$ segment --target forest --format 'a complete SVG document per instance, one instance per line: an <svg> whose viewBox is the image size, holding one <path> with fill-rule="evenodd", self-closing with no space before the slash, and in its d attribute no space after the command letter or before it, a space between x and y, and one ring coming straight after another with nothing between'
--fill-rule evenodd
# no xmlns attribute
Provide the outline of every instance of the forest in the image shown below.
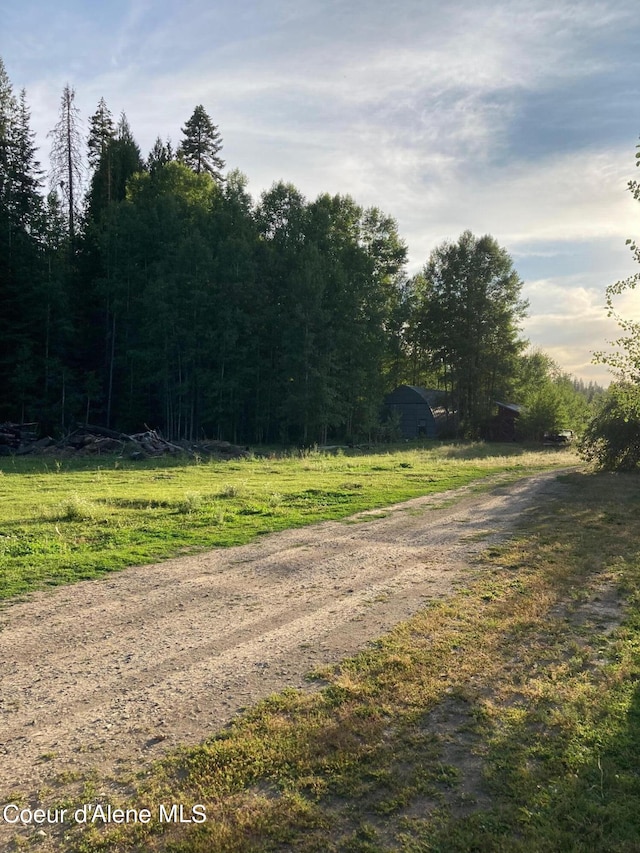
<svg viewBox="0 0 640 853"><path fill-rule="evenodd" d="M177 147L159 138L144 158L124 113L116 120L102 98L86 124L81 120L71 85L63 88L57 123L50 133L49 172L41 168L25 90L16 93L0 58L0 421L35 422L44 433L62 434L80 420L130 432L148 425L172 439L209 437L245 443L305 444L393 438L394 424L384 418L383 395L402 383L442 389L458 435L483 437L498 399L526 405L522 437L540 438L544 430L581 428L600 389L569 377L543 353L530 350L519 329L527 309L521 281L506 250L489 235L476 237L469 231L435 248L418 274L407 273L407 247L393 218L376 207L364 208L348 195L322 194L310 201L292 184L280 180L254 201L241 170L225 168L221 133L201 104L185 121Z"/></svg>

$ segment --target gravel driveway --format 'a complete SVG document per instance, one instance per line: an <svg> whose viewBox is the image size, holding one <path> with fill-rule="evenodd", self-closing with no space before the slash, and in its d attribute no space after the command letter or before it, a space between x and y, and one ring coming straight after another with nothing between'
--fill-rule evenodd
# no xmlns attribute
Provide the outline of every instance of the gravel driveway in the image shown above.
<svg viewBox="0 0 640 853"><path fill-rule="evenodd" d="M104 775L146 765L179 743L196 743L234 717L242 708L287 686L303 687L308 670L353 654L400 621L464 583L479 552L510 534L523 514L560 489L555 470L480 492L471 487L412 500L383 510L361 513L347 520L277 533L250 544L133 568L92 581L35 594L0 611L0 805L21 791L30 799L63 772L85 773L97 766ZM0 825L0 841L8 827Z"/></svg>

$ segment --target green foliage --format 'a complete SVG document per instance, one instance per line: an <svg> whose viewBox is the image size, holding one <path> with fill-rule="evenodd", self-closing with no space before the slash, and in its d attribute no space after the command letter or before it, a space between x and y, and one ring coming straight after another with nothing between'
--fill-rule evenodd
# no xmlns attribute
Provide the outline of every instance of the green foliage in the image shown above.
<svg viewBox="0 0 640 853"><path fill-rule="evenodd" d="M614 383L609 388L607 393L601 401L595 414L587 426L579 446L579 451L584 458L607 470L636 470L640 464L640 385L628 383Z"/></svg>
<svg viewBox="0 0 640 853"><path fill-rule="evenodd" d="M618 380L611 386L596 414L588 425L581 447L582 454L605 469L620 470L637 468L640 462L640 323L620 316L614 308L614 297L626 291L635 289L640 277L640 272L627 279L610 285L606 294L608 314L616 319L623 334L613 343L617 348L613 353L597 352L594 357L595 361L609 366ZM630 181L628 187L635 199L640 202L640 182ZM627 240L636 261L640 263L640 249L635 241ZM638 146L635 165L640 165L640 146Z"/></svg>
<svg viewBox="0 0 640 853"><path fill-rule="evenodd" d="M581 433L585 427L593 408L588 397L598 396L594 388L586 389L575 383L568 375L563 373L548 355L538 351L521 356L518 366L518 383L516 393L518 402L524 406L524 411L518 422L518 432L524 438L538 441L542 439L545 432L558 432L565 429L570 429L575 433Z"/></svg>
<svg viewBox="0 0 640 853"><path fill-rule="evenodd" d="M0 279L3 283L3 310L0 319L0 384L11 392L0 400L0 419L37 421L46 432L63 433L76 419L137 432L147 423L171 438L222 438L241 443L355 443L394 435L380 420L384 393L403 383L443 387L467 434L478 435L496 399L508 399L515 384L520 348L517 325L525 307L519 297L521 283L506 252L489 235L478 239L468 232L434 250L424 272L408 281L405 274L407 250L394 219L375 207L365 209L349 196L322 194L310 202L292 185L279 181L254 204L244 175L233 169L223 181L220 133L200 104L186 123L176 158L170 144L157 139L145 164L124 113L116 126L103 98L89 121L87 143L90 183L81 212L81 149L74 89L66 86L53 136L54 191L46 201L39 196L40 177L25 95L15 98L5 69L0 64ZM560 402L551 402L549 388L534 404L538 414L532 434L548 419L549 408L568 407L568 397L559 385L551 389Z"/></svg>
<svg viewBox="0 0 640 853"><path fill-rule="evenodd" d="M112 116L106 104L104 98L100 98L96 111L89 121L89 133L87 143L89 164L94 170L98 167L101 161L106 156L109 144L115 137L115 128Z"/></svg>
<svg viewBox="0 0 640 853"><path fill-rule="evenodd" d="M45 200L41 197L41 170L35 156L36 148L24 91L16 99L0 59L0 284L2 308L0 312L0 386L6 391L0 398L0 419L38 419L47 424L56 400L60 400L60 367L65 354L68 326L65 310L67 282L63 273L68 263L68 242L67 229L57 200L53 195Z"/></svg>
<svg viewBox="0 0 640 853"><path fill-rule="evenodd" d="M527 439L542 440L545 432L556 432L567 428L568 419L560 390L550 381L536 392L528 395L526 399L526 408L518 422L518 433Z"/></svg>
<svg viewBox="0 0 640 853"><path fill-rule="evenodd" d="M606 299L608 315L615 318L623 334L616 340L611 343L618 348L614 353L597 352L594 357L597 362L606 364L612 369L618 380L625 383L640 384L640 322L624 318L616 310L614 304L614 297L624 292L635 289L640 279L640 272L626 279L607 286ZM640 248L636 240L629 239L625 242L629 246L635 262L640 263ZM628 188L636 201L640 201L640 182L631 179L628 184ZM640 145L637 145L636 166L640 166Z"/></svg>
<svg viewBox="0 0 640 853"><path fill-rule="evenodd" d="M102 123L96 125L89 139L90 160L93 160L94 169L87 201L89 217L98 221L110 204L124 200L128 183L133 176L142 170L142 163L140 150L132 134L124 112L116 129L113 129L106 106L102 100L98 112L92 120Z"/></svg>
<svg viewBox="0 0 640 853"><path fill-rule="evenodd" d="M422 357L436 374L439 386L447 390L450 409L457 412L462 431L475 434L490 416L496 399L508 398L514 385L517 368L517 357L525 344L518 336L518 325L528 306L519 298L522 284L506 251L489 235L477 238L466 230L456 243L444 243L433 251L421 275L415 283L416 299L416 318L413 323L413 347L421 351Z"/></svg>
<svg viewBox="0 0 640 853"><path fill-rule="evenodd" d="M158 168L164 165L174 159L173 149L169 140L164 144L159 136L157 137L148 156L146 165L149 172L153 175Z"/></svg>

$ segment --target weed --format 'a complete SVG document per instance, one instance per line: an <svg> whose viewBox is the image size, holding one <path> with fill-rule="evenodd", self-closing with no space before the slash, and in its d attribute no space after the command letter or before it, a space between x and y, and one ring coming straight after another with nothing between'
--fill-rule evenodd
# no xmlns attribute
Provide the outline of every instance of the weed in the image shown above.
<svg viewBox="0 0 640 853"><path fill-rule="evenodd" d="M203 499L201 494L196 492L186 492L184 498L177 503L177 511L182 514L189 514L199 513L203 507Z"/></svg>
<svg viewBox="0 0 640 853"><path fill-rule="evenodd" d="M242 488L240 484L226 483L218 493L218 497L225 499L236 498L240 496L242 491Z"/></svg>
<svg viewBox="0 0 640 853"><path fill-rule="evenodd" d="M72 522L91 520L95 519L98 508L94 502L87 498L76 493L61 502L56 513L57 520Z"/></svg>

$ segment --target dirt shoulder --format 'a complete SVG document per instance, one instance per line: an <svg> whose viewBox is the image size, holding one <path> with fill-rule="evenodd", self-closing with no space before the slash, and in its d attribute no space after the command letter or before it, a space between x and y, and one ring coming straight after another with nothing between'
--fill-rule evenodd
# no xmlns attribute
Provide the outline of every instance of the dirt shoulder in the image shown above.
<svg viewBox="0 0 640 853"><path fill-rule="evenodd" d="M64 774L84 777L98 767L102 778L118 778L144 767L180 743L197 743L230 720L243 708L283 688L305 686L305 676L312 668L350 656L394 625L465 582L480 551L511 534L522 515L562 489L555 470L479 493L470 488L417 499L347 519L271 535L251 544L134 568L105 578L35 595L0 612L0 757L0 804L15 802L19 794L34 805L43 789L55 792ZM9 828L0 824L0 840Z"/></svg>

